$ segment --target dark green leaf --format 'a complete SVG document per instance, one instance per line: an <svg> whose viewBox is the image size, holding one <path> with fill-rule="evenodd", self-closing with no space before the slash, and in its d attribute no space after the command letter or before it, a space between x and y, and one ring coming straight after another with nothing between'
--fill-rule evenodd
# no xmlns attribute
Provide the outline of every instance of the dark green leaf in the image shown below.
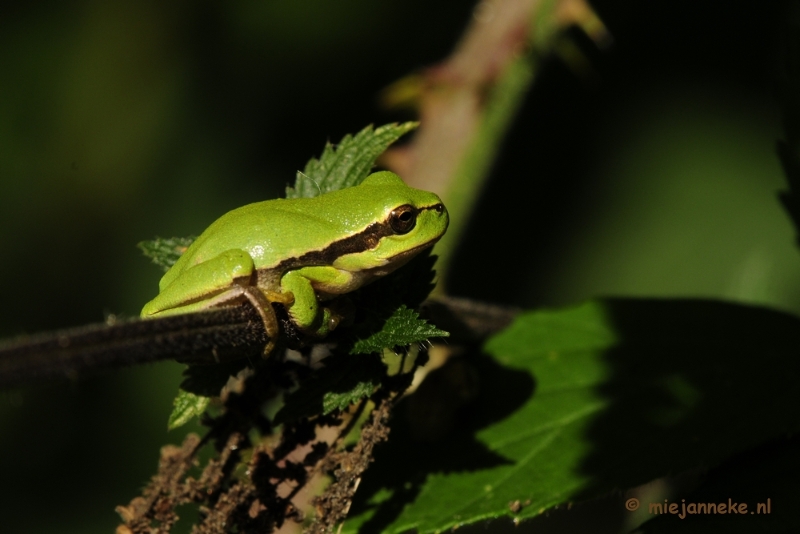
<svg viewBox="0 0 800 534"><path fill-rule="evenodd" d="M137 246L143 251L144 255L148 257L165 271L169 270L196 238L195 236L188 237L158 238L153 240L140 242Z"/></svg>
<svg viewBox="0 0 800 534"><path fill-rule="evenodd" d="M171 430L181 426L187 423L193 418L202 414L206 409L211 398L185 391L181 389L178 394L173 403L174 407L168 421L168 429Z"/></svg>
<svg viewBox="0 0 800 534"><path fill-rule="evenodd" d="M367 381L359 382L351 389L342 393L330 391L324 394L323 403L323 414L327 415L335 410L342 410L364 398L370 396L373 392L377 384L376 381L369 380Z"/></svg>
<svg viewBox="0 0 800 534"><path fill-rule="evenodd" d="M449 333L439 329L420 318L416 311L401 304L385 322L380 330L363 339L357 340L349 353L354 354L366 354L379 352L384 348L389 348L422 342L433 337L448 337Z"/></svg>
<svg viewBox="0 0 800 534"><path fill-rule="evenodd" d="M630 488L665 475L700 466L714 466L734 454L781 435L800 430L800 413L789 408L800 403L799 319L771 310L707 301L611 299L564 310L526 313L504 332L490 340L484 349L494 357L477 356L467 359L473 371L461 375L477 377L477 397L452 412L452 395L428 397L414 410L414 396L404 402L393 419L392 439L377 452L375 465L366 473L345 527L345 532L403 532L414 528L423 533L441 531L462 524L512 514L509 504L518 500L522 505L516 517L532 517L557 504L603 495L617 488ZM430 421L447 413L456 422L450 435L431 441L420 441L419 421L426 420L426 428L436 427Z"/></svg>
<svg viewBox="0 0 800 534"><path fill-rule="evenodd" d="M445 337L450 334L436 328L418 317L414 309L418 307L434 286L432 281L435 275L433 268L436 258L427 252L415 258L398 271L362 289L352 297L358 312L356 326L348 330L348 335L343 342L346 350L352 354L376 352L380 353L382 349L422 342L431 337Z"/></svg>
<svg viewBox="0 0 800 534"><path fill-rule="evenodd" d="M365 128L354 136L346 135L337 146L328 142L320 159L313 158L307 163L303 172L298 172L294 188L286 187L286 198L313 197L329 192L357 185L368 176L377 159L389 146L406 133L417 127L417 122L407 122L400 124L389 124L373 129L372 125Z"/></svg>

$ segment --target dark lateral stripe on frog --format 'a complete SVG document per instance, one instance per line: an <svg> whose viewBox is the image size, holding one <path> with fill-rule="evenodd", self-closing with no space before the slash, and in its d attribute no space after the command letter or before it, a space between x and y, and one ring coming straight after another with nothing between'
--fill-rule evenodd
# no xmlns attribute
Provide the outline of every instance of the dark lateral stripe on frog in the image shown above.
<svg viewBox="0 0 800 534"><path fill-rule="evenodd" d="M298 257L285 260L275 266L264 270L279 273L283 273L296 268L313 265L330 265L338 258L345 255L375 248L382 238L395 234L387 219L379 223L373 223L369 225L361 232L334 242L322 249L308 252ZM438 211L444 208L441 203L429 206L418 208L418 212L432 209Z"/></svg>

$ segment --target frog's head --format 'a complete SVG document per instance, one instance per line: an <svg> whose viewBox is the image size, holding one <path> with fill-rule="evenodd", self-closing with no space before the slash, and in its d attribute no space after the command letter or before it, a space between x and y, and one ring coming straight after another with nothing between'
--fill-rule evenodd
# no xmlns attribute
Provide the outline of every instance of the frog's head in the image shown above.
<svg viewBox="0 0 800 534"><path fill-rule="evenodd" d="M420 252L430 247L440 239L449 225L448 213L441 200L436 194L408 187L396 174L389 172L378 172L369 176L358 187L360 196L373 210L374 222L358 234L358 238L361 243L359 250L341 256L333 263L335 267L350 271L360 271L371 270L377 277L390 272L404 264Z"/></svg>

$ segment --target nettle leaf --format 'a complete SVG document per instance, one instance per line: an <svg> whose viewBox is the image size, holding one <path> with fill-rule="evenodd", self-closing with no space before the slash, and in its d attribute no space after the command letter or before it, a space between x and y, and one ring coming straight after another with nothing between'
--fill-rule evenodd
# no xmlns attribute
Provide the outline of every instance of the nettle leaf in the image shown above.
<svg viewBox="0 0 800 534"><path fill-rule="evenodd" d="M350 390L340 393L330 391L326 393L323 398L323 414L327 415L335 410L342 410L366 397L370 396L374 391L378 383L377 381L369 380L359 382Z"/></svg>
<svg viewBox="0 0 800 534"><path fill-rule="evenodd" d="M171 430L179 427L187 423L193 418L201 415L206 409L210 401L209 397L198 395L181 389L173 402L174 407L168 421L168 429Z"/></svg>
<svg viewBox="0 0 800 534"><path fill-rule="evenodd" d="M354 354L366 354L379 352L384 348L389 348L423 342L433 337L448 337L449 333L439 329L420 318L416 311L400 305L384 323L381 329L364 338L357 340L349 353Z"/></svg>
<svg viewBox="0 0 800 534"><path fill-rule="evenodd" d="M393 143L403 135L417 127L418 122L407 122L402 124L393 123L375 128L368 126L353 136L349 134L343 137L338 145L327 143L320 158L312 158L306 165L304 171L298 172L294 188L286 187L286 198L315 197L321 194L342 189L360 184L369 174L379 156Z"/></svg>
<svg viewBox="0 0 800 534"><path fill-rule="evenodd" d="M354 354L379 353L383 349L423 342L432 337L446 337L450 334L435 327L419 317L416 310L435 285L433 281L435 274L433 267L437 259L428 251L419 255L398 271L363 288L353 297L354 303L359 311L356 321L356 326L349 330L349 337L342 342L347 352Z"/></svg>
<svg viewBox="0 0 800 534"><path fill-rule="evenodd" d="M399 405L392 424L392 438L376 452L376 461L364 477L343 531L399 533L414 529L421 533L442 531L464 524L502 516L533 517L558 504L595 497L699 466L715 466L735 454L776 437L800 431L800 411L789 409L800 403L800 357L800 319L768 309L701 300L658 300L610 299L563 310L523 313L507 330L489 340L483 349L492 357L476 354L461 360L470 367L477 394L454 409L453 395L431 396L415 407L414 394ZM449 428L453 430L444 436L428 437L418 428Z"/></svg>
<svg viewBox="0 0 800 534"><path fill-rule="evenodd" d="M141 241L137 246L143 251L144 255L150 258L154 263L162 268L165 272L175 264L180 257L196 238L196 236L188 237L158 238L152 240Z"/></svg>

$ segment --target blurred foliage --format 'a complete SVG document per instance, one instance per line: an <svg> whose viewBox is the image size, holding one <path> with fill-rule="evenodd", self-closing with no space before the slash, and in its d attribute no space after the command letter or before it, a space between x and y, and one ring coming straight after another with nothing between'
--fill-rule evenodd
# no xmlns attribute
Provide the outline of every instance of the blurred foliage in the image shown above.
<svg viewBox="0 0 800 534"><path fill-rule="evenodd" d="M413 118L376 109L376 98L384 86L447 55L471 15L473 1L369 0L172 3L86 0L75 2L5 2L0 9L0 237L4 250L0 264L0 336L100 321L108 313L132 316L155 294L159 275L134 246L153 235L195 235L222 213L247 202L279 196L301 166L325 142L368 125ZM799 260L790 221L780 209L774 192L786 186L773 146L781 131L771 84L785 7L784 2L599 0L592 3L614 36L614 48L602 55L580 35L574 35L589 69L557 58L546 61L506 143L453 264L451 293L528 307L570 303L600 294L717 297L800 311ZM154 471L159 445L182 437L163 433L171 399L180 380L180 365L168 364L0 393L0 457L6 482L0 491L5 527L10 532L108 533L118 521L112 507L129 499Z"/></svg>

